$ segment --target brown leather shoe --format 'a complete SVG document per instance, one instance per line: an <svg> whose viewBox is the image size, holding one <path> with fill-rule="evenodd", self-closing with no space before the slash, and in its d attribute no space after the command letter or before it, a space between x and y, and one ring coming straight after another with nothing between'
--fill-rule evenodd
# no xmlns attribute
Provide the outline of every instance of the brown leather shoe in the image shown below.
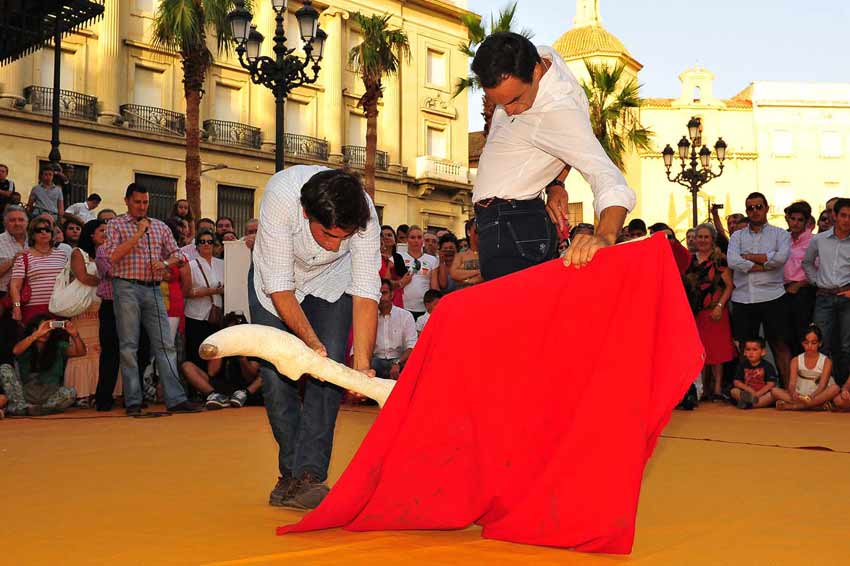
<svg viewBox="0 0 850 566"><path fill-rule="evenodd" d="M282 503L282 506L302 510L316 509L328 493L329 489L327 485L320 481L312 473L306 472L301 475L294 487L291 496Z"/></svg>
<svg viewBox="0 0 850 566"><path fill-rule="evenodd" d="M293 488L297 486L297 480L293 477L291 473L286 473L282 476L279 476L276 484L269 497L269 504L273 506L283 506L285 500L291 496Z"/></svg>

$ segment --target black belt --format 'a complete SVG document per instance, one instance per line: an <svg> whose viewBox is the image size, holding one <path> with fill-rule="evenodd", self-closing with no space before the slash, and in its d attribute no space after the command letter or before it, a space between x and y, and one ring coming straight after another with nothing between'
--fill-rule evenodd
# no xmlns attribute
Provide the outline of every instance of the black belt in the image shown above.
<svg viewBox="0 0 850 566"><path fill-rule="evenodd" d="M479 208L488 208L495 205L506 204L517 206L525 204L534 204L541 200L540 198L528 199L505 199L498 197L489 198L483 199L474 203L474 207Z"/></svg>
<svg viewBox="0 0 850 566"><path fill-rule="evenodd" d="M119 279L135 284L148 287L156 287L160 286L160 281L152 281L142 280L127 278L119 277L115 277L115 279Z"/></svg>
<svg viewBox="0 0 850 566"><path fill-rule="evenodd" d="M837 295L846 291L850 291L850 285L846 285L841 287L833 288L817 288L817 295Z"/></svg>

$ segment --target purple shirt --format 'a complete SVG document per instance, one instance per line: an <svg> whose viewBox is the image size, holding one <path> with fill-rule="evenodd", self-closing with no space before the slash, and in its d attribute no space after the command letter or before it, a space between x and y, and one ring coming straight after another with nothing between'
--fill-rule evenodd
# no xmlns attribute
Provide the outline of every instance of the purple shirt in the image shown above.
<svg viewBox="0 0 850 566"><path fill-rule="evenodd" d="M96 249L96 257L95 262L97 267L100 280L97 289L97 295L104 300L113 300L112 278L111 271L111 264L107 250L106 245L102 245Z"/></svg>

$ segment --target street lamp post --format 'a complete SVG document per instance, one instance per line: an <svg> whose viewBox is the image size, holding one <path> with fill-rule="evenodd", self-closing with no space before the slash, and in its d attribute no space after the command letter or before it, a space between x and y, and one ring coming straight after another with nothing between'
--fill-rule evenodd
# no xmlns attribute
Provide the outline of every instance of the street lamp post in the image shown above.
<svg viewBox="0 0 850 566"><path fill-rule="evenodd" d="M714 147L716 156L719 162L719 172L715 173L710 169L711 152L706 145L702 144L700 129L701 124L699 118L691 118L687 125L688 131L688 137L683 136L677 145L681 167L681 171L671 178L671 169L676 152L668 143L662 152L667 178L671 182L677 183L685 187L692 193L692 218L694 227L698 225L697 197L698 193L702 187L713 179L722 175L727 146L726 142L720 136ZM697 153L697 146L702 145L701 149ZM689 167L685 164L689 158Z"/></svg>
<svg viewBox="0 0 850 566"><path fill-rule="evenodd" d="M269 88L274 95L276 104L275 150L275 167L277 172L284 168L284 102L289 93L298 86L313 83L317 80L327 34L318 27L319 12L312 6L311 0L304 0L303 6L295 13L299 29L299 34L304 43L304 59L294 54L295 48L286 47L285 24L287 0L272 0L276 24L273 50L276 57L260 56L260 50L264 37L251 22L253 16L245 7L244 0L236 0L234 9L227 16L237 46L236 51L241 66L249 71L252 82Z"/></svg>

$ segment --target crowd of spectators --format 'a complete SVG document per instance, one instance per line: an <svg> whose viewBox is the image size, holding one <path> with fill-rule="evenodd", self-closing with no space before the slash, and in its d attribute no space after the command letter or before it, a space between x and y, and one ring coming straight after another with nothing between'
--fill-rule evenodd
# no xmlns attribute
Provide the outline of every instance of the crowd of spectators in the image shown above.
<svg viewBox="0 0 850 566"><path fill-rule="evenodd" d="M224 313L224 242L239 240L232 218L196 218L186 199L177 200L165 223L147 219L147 190L133 183L126 192L127 214L98 208L102 200L97 193L66 207L50 166L43 169L24 206L6 167L0 164L0 208L4 217L0 240L0 327L4 344L0 352L0 410L15 415L52 413L74 406L111 410L116 398L123 397L128 413L137 416L145 405L164 399L170 410L198 410L187 396L196 396L209 409L262 403L261 381L255 361L239 358L210 362L200 359L197 347L219 327L247 322L242 312ZM816 218L809 203L797 201L784 210L787 228L768 224L769 203L762 193L751 193L744 203L746 213L729 214L724 225L717 206L711 208L712 220L687 231L683 244L668 225L633 219L624 228L618 242L663 232L668 239L706 352L705 368L680 406L691 409L700 401L728 401L741 408L850 409L850 199L831 199ZM381 288L377 335L372 365L378 376L397 379L442 295L481 283L476 222L469 220L461 238L447 230L425 230L417 224L381 227ZM55 281L67 265L75 281L97 289L98 300L70 319L52 315L49 310ZM593 224L578 223L558 247L563 254L576 234L593 234ZM252 250L259 221L250 219L240 240ZM97 271L86 269L93 261Z"/></svg>

